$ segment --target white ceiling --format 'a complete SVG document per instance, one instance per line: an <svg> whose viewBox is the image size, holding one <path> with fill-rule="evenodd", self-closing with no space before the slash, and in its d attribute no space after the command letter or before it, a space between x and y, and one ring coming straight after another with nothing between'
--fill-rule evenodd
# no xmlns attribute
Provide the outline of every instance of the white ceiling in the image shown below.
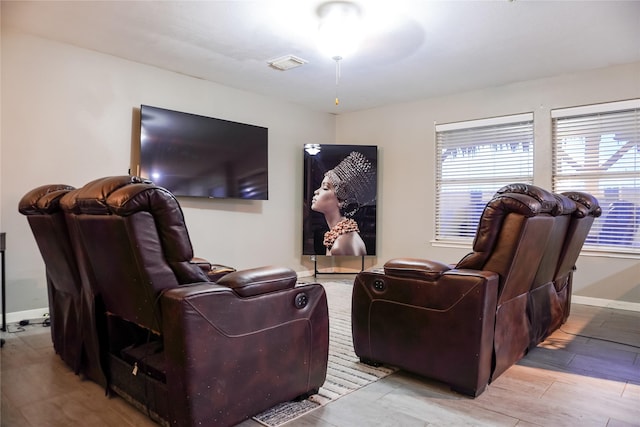
<svg viewBox="0 0 640 427"><path fill-rule="evenodd" d="M341 79L337 90L341 101L339 106L334 105L336 86L334 61L320 53L316 44L318 21L316 10L322 0L192 1L1 1L2 25L11 26L45 37L249 91L290 101L315 110L339 114L384 105L615 65L640 61L640 1L564 1L508 0L480 1L358 0L368 29L358 52L341 60ZM286 71L276 71L267 65L268 60L292 53L308 61L304 66Z"/></svg>

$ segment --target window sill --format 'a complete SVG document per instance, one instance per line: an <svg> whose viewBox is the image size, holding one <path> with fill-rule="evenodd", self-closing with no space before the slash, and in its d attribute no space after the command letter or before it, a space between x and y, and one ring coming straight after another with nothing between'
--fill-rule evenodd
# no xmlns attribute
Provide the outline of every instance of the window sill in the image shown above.
<svg viewBox="0 0 640 427"><path fill-rule="evenodd" d="M634 249L626 250L620 250L616 251L593 248L582 248L580 255L582 256L593 257L612 258L625 259L640 260L640 253L632 251ZM466 242L460 241L438 240L430 240L431 247L456 248L469 250L472 250L473 241L471 240Z"/></svg>
<svg viewBox="0 0 640 427"><path fill-rule="evenodd" d="M459 248L468 250L472 249L473 240L463 241L436 240L430 240L430 244L434 247Z"/></svg>
<svg viewBox="0 0 640 427"><path fill-rule="evenodd" d="M637 252L619 250L621 251L609 251L601 249L593 248L583 248L580 254L582 256L593 257L616 258L629 259L633 259L640 260L640 253Z"/></svg>

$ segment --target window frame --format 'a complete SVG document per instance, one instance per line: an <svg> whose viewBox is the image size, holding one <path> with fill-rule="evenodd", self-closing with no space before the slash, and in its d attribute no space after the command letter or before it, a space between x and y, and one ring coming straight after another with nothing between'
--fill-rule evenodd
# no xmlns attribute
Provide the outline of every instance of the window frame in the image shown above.
<svg viewBox="0 0 640 427"><path fill-rule="evenodd" d="M551 109L552 192L561 192L569 189L561 187L569 181L583 181L585 188L571 188L571 190L588 192L599 199L603 214L595 220L588 238L583 247L583 253L587 254L629 258L640 258L640 153L640 99L629 100L557 109ZM631 235L631 244L627 245L624 241L616 242L610 236L625 238L617 235L618 231L605 233L606 243L599 242L607 218L611 218L612 214L607 211L615 205L609 202L607 191L612 192L614 189L619 202L630 198L631 208L626 207L625 214L630 210L637 228ZM587 169L587 156L594 156L590 163L598 165L594 170L582 173L578 171L572 174L565 171L559 172L563 167L559 146L564 141L564 154L570 141L569 131L564 129L573 123L577 127L573 139L593 140L593 136L601 135L598 144L592 148L585 147L584 152L585 161L583 167ZM621 132L607 133L612 118L621 122L615 125L626 130L625 125L630 125L631 153L635 149L634 161L630 163L636 169L629 171L618 171L606 172L620 160L624 158L625 152L621 155L617 152L605 159L606 151L602 149L607 141L614 149L616 142L619 146L625 140L614 137ZM603 138L607 135L613 135L609 141ZM559 134L559 122L562 128ZM608 168L602 172L601 167ZM625 186L624 182L632 183ZM607 188L607 182L612 186Z"/></svg>
<svg viewBox="0 0 640 427"><path fill-rule="evenodd" d="M519 182L532 184L534 179L534 147L535 133L533 112L441 124L435 123L435 162L434 179L435 185L434 200L435 212L433 226L433 238L431 242L433 246L463 247L468 248L472 243L476 233L477 221L484 207L495 191L504 185ZM452 149L459 150L470 147L474 150L486 149L491 146L501 146L507 144L515 145L518 140L509 141L504 137L517 137L523 138L519 148L523 154L521 161L525 166L520 165L501 175L493 173L498 168L491 169L487 161L480 160L478 164L487 166L487 174L479 174L474 181L480 189L474 190L461 180L453 178L443 179L447 150ZM443 187L455 188L457 181L461 186L458 193L469 192L469 208L463 207L453 214L454 219L446 219L446 202L442 201ZM481 203L473 204L473 193L481 192ZM481 141L491 140L491 143L469 144L475 138ZM455 227L459 227L458 236L454 236ZM509 173L519 175L509 179ZM459 221L460 215L465 215L465 219ZM517 150L505 150L505 156L508 151L515 152ZM443 140L449 138L449 145ZM457 196L453 195L453 202ZM478 210L475 205L481 206Z"/></svg>

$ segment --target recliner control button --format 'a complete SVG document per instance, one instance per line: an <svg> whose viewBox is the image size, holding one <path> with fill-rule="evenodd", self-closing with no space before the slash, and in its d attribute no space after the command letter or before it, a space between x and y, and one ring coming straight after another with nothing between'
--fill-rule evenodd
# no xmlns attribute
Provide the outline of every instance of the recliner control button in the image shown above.
<svg viewBox="0 0 640 427"><path fill-rule="evenodd" d="M379 291L383 291L385 287L384 282L384 281L380 279L376 279L378 280L375 280L373 286L375 290Z"/></svg>
<svg viewBox="0 0 640 427"><path fill-rule="evenodd" d="M306 293L303 292L296 295L294 303L296 308L300 309L305 307L308 303L309 299Z"/></svg>

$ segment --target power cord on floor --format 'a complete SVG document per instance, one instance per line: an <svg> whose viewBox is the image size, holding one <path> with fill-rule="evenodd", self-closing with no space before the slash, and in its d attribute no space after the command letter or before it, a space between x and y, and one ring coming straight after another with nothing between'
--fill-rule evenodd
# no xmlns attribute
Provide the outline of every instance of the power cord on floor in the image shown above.
<svg viewBox="0 0 640 427"><path fill-rule="evenodd" d="M43 321L33 321L29 319L23 319L18 322L15 329L10 329L9 325L6 332L11 333L23 332L26 331L25 327L31 325L35 326L36 325L41 325L44 327L51 327L51 321L50 317L48 313L43 315Z"/></svg>

